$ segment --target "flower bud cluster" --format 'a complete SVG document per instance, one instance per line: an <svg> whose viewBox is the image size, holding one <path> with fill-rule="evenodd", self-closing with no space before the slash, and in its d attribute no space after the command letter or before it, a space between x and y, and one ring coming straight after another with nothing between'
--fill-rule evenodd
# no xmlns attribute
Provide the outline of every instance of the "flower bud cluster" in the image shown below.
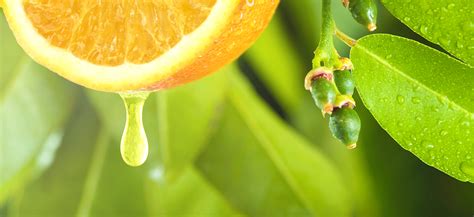
<svg viewBox="0 0 474 217"><path fill-rule="evenodd" d="M330 115L329 127L333 136L342 142L350 149L355 148L359 135L361 125L359 116L354 110L355 102L352 96L354 92L355 86L352 76L352 65L349 59L343 58L341 61L343 66L336 70L324 67L320 67L312 70L308 73L305 79L305 88L310 91L313 99L316 105L321 111L324 117L326 114Z"/></svg>

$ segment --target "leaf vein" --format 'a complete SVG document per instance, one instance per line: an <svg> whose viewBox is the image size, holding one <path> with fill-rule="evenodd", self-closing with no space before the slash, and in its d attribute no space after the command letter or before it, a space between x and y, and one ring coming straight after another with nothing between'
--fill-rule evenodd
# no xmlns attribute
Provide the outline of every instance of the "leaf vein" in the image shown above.
<svg viewBox="0 0 474 217"><path fill-rule="evenodd" d="M303 190L298 187L296 180L292 177L292 173L288 167L276 151L271 149L271 143L267 136L261 128L260 126L252 115L245 111L245 105L241 105L242 102L236 96L232 93L230 97L237 110L238 110L245 122L251 130L250 130L254 135L260 142L270 158L280 172L283 177L287 182L289 186L295 194L301 201L306 208L314 215L316 215L315 211L307 200L307 199L304 195Z"/></svg>
<svg viewBox="0 0 474 217"><path fill-rule="evenodd" d="M445 97L444 96L436 91L427 86L421 82L410 76L401 70L392 65L388 62L376 54L372 52L366 48L358 44L355 46L358 48L369 55L382 64L401 75L402 76L412 82L427 90L437 96L441 98ZM462 111L469 115L473 114L467 109L461 106L455 102L451 100L446 100L447 102Z"/></svg>
<svg viewBox="0 0 474 217"><path fill-rule="evenodd" d="M88 174L86 176L84 187L79 201L78 212L77 216L82 217L90 216L90 210L92 206L97 189L101 174L104 164L109 143L109 137L105 130L101 130L98 135L97 142L96 142L93 156L89 170Z"/></svg>

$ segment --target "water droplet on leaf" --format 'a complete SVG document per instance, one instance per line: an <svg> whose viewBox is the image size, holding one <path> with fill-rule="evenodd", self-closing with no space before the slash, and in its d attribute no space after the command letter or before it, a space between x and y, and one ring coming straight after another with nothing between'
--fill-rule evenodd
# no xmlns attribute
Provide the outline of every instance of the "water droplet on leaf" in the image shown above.
<svg viewBox="0 0 474 217"><path fill-rule="evenodd" d="M417 97L413 97L412 100L412 101L414 104L418 104L422 101Z"/></svg>
<svg viewBox="0 0 474 217"><path fill-rule="evenodd" d="M451 40L447 38L439 38L438 40L441 44L445 46L449 46L451 42Z"/></svg>
<svg viewBox="0 0 474 217"><path fill-rule="evenodd" d="M464 162L460 164L460 170L467 176L471 178L469 179L474 179L474 162Z"/></svg>
<svg viewBox="0 0 474 217"><path fill-rule="evenodd" d="M427 34L428 32L428 27L424 25L421 25L420 30L422 34Z"/></svg>
<svg viewBox="0 0 474 217"><path fill-rule="evenodd" d="M465 127L469 127L470 125L469 121L465 121L460 124Z"/></svg>
<svg viewBox="0 0 474 217"><path fill-rule="evenodd" d="M423 147L427 148L428 149L433 149L434 147L434 146L431 142L425 141L423 142L422 143Z"/></svg>
<svg viewBox="0 0 474 217"><path fill-rule="evenodd" d="M405 97L401 95L398 95L397 97L397 101L399 104L403 104L405 101Z"/></svg>

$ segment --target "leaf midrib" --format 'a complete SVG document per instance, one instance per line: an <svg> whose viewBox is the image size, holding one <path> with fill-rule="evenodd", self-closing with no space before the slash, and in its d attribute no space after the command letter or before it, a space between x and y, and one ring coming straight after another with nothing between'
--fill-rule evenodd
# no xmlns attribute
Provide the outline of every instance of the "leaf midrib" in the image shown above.
<svg viewBox="0 0 474 217"><path fill-rule="evenodd" d="M170 144L169 137L169 130L168 107L168 93L165 92L160 95L154 96L154 100L157 105L157 115L159 116L158 121L160 125L160 140L162 148L161 149L163 160L170 160L171 156L168 145ZM198 174L209 188L212 191L229 207L240 217L244 217L248 215L242 214L242 211L237 208L217 189L208 180L194 165L189 166ZM213 136L217 131L217 129L211 129L211 123L207 127L207 131L205 136L201 147L193 158L191 162L209 145L211 140ZM211 117L214 120L210 122L221 122L222 114L217 112ZM222 102L217 105L214 109L215 111L220 106L227 101L229 101L225 99L229 96L227 89L222 98Z"/></svg>
<svg viewBox="0 0 474 217"><path fill-rule="evenodd" d="M356 44L355 48L357 48L361 50L369 55L379 62L395 72L396 72L403 77L416 84L432 93L440 98L444 99L445 96L432 89L421 82L410 76L401 70L392 65L388 62L376 54L372 52L363 46L359 45L361 44ZM472 112L453 101L448 97L446 98L451 100L444 100L446 101L451 105L452 105L468 115L472 115Z"/></svg>
<svg viewBox="0 0 474 217"><path fill-rule="evenodd" d="M294 193L313 216L317 216L315 211L308 200L304 195L303 191L298 185L296 180L291 176L293 176L288 167L284 161L280 159L278 152L274 151L271 147L271 143L264 131L261 127L255 120L252 115L247 112L240 105L239 100L234 94L230 94L230 98L232 103L239 112L244 121L250 129L251 132L262 145L268 155L287 183Z"/></svg>

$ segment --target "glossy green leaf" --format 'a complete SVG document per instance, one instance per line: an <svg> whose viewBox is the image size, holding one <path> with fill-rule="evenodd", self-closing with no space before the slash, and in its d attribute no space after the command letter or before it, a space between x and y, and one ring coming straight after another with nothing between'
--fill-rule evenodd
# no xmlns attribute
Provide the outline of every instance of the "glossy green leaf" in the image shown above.
<svg viewBox="0 0 474 217"><path fill-rule="evenodd" d="M395 36L378 34L367 36L359 40L356 46L352 48L351 57L355 67L354 74L358 90L365 104L381 125L400 145L414 154L426 163L462 181L474 182L474 148L473 144L474 122L474 69L442 53L414 41Z"/></svg>
<svg viewBox="0 0 474 217"><path fill-rule="evenodd" d="M438 0L434 1L428 0L382 0L382 2L391 13L414 31L430 41L439 45L455 56L474 67L474 9L474 1L470 0Z"/></svg>
<svg viewBox="0 0 474 217"><path fill-rule="evenodd" d="M225 75L221 73L216 73L197 82L169 90L159 91L155 97L155 102L149 102L157 104L156 120L158 125L159 149L165 169L167 177L172 179L177 177L181 172L194 162L196 156L209 139L209 137L215 129L215 123L220 116L220 110L222 106L227 89L227 84Z"/></svg>
<svg viewBox="0 0 474 217"><path fill-rule="evenodd" d="M256 96L245 80L240 76L235 68L229 68L230 93L220 125L207 147L202 153L197 163L199 168L203 173L237 209L250 216L349 216L348 197L339 174L326 158L290 129L271 112L265 106Z"/></svg>
<svg viewBox="0 0 474 217"><path fill-rule="evenodd" d="M54 156L54 153L62 138L62 126L71 112L75 97L75 89L69 84L54 74L33 62L21 49L16 43L6 24L3 14L0 14L0 58L1 62L0 67L0 184L0 204L4 201L9 195L20 188L32 175L47 167Z"/></svg>

